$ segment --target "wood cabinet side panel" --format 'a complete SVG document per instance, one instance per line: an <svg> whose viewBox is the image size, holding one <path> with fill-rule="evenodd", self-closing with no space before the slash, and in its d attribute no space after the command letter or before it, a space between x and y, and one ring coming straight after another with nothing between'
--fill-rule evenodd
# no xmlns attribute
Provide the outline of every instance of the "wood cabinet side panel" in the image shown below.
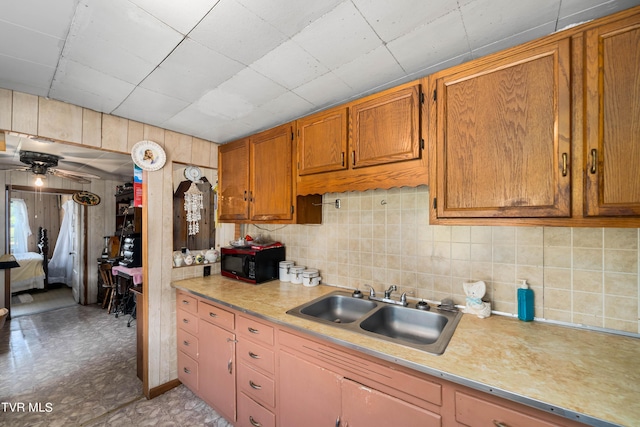
<svg viewBox="0 0 640 427"><path fill-rule="evenodd" d="M12 118L11 131L33 135L37 135L38 131L38 97L34 95L13 91Z"/></svg>

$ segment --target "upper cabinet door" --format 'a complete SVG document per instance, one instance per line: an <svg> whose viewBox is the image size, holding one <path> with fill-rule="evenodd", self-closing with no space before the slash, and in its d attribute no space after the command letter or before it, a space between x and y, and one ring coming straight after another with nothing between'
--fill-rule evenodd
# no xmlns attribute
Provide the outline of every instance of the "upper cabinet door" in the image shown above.
<svg viewBox="0 0 640 427"><path fill-rule="evenodd" d="M343 107L309 116L298 120L297 124L298 134L298 175L305 175L346 169L347 136L347 121L348 115L347 108Z"/></svg>
<svg viewBox="0 0 640 427"><path fill-rule="evenodd" d="M252 168L250 200L252 221L289 220L293 219L293 149L293 131L290 123L260 133L251 137L250 154Z"/></svg>
<svg viewBox="0 0 640 427"><path fill-rule="evenodd" d="M219 176L219 219L223 221L226 220L247 220L249 216L249 138L241 140L219 146L218 170Z"/></svg>
<svg viewBox="0 0 640 427"><path fill-rule="evenodd" d="M353 168L385 164L419 158L421 141L420 128L420 85L413 86L370 98L366 101L354 104L350 110L350 121L349 125L351 150L350 161Z"/></svg>
<svg viewBox="0 0 640 427"><path fill-rule="evenodd" d="M509 217L570 217L570 106L570 46L568 38L556 42L521 52L472 68L460 66L436 76L436 119L432 126L436 126L435 150L436 160L436 182L430 181L436 189L433 202L438 218Z"/></svg>
<svg viewBox="0 0 640 427"><path fill-rule="evenodd" d="M640 176L638 172L640 163L640 48L640 17L635 16L630 18L587 31L585 37L585 65L585 109L586 165L585 214L589 216L640 216Z"/></svg>

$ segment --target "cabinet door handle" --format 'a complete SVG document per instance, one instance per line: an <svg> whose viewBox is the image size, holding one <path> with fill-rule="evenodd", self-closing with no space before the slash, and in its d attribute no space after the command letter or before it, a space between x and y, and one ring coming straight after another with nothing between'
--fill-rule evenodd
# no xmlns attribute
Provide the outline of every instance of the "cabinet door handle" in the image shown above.
<svg viewBox="0 0 640 427"><path fill-rule="evenodd" d="M335 427L339 427L340 425L340 417L338 416L336 420Z"/></svg>
<svg viewBox="0 0 640 427"><path fill-rule="evenodd" d="M249 356L254 359L260 359L260 356L252 352L248 352Z"/></svg>
<svg viewBox="0 0 640 427"><path fill-rule="evenodd" d="M186 340L184 340L183 343L185 346L190 346L190 342Z"/></svg>
<svg viewBox="0 0 640 427"><path fill-rule="evenodd" d="M243 199L246 203L247 199L247 190L244 191L244 197Z"/></svg>
<svg viewBox="0 0 640 427"><path fill-rule="evenodd" d="M228 370L229 374L232 374L233 372L233 361L230 359L228 362Z"/></svg>
<svg viewBox="0 0 640 427"><path fill-rule="evenodd" d="M185 318L183 318L183 323L188 324L189 322L189 320Z"/></svg>
<svg viewBox="0 0 640 427"><path fill-rule="evenodd" d="M188 368L184 367L183 370L186 374L191 374L191 372Z"/></svg>
<svg viewBox="0 0 640 427"><path fill-rule="evenodd" d="M567 176L568 170L568 157L567 153L563 153L562 156L562 176Z"/></svg>
<svg viewBox="0 0 640 427"><path fill-rule="evenodd" d="M341 164L343 168L345 165L345 154L343 151L341 154Z"/></svg>
<svg viewBox="0 0 640 427"><path fill-rule="evenodd" d="M249 416L249 420L252 426L259 427L263 426L258 422L254 420L252 416Z"/></svg>
<svg viewBox="0 0 640 427"><path fill-rule="evenodd" d="M259 334L259 330L251 327L249 327L247 328L250 333L255 334Z"/></svg>
<svg viewBox="0 0 640 427"><path fill-rule="evenodd" d="M509 427L508 425L499 421L495 420L493 420L493 423L495 427Z"/></svg>
<svg viewBox="0 0 640 427"><path fill-rule="evenodd" d="M352 151L352 165L355 166L356 164L355 151L356 150Z"/></svg>
<svg viewBox="0 0 640 427"><path fill-rule="evenodd" d="M217 314L213 312L209 312L209 316L213 318L217 317Z"/></svg>
<svg viewBox="0 0 640 427"><path fill-rule="evenodd" d="M256 390L261 390L262 387L259 385L250 380L249 383L250 387Z"/></svg>
<svg viewBox="0 0 640 427"><path fill-rule="evenodd" d="M596 149L592 149L591 152L591 165L590 172L591 174L595 174L597 171L597 151Z"/></svg>

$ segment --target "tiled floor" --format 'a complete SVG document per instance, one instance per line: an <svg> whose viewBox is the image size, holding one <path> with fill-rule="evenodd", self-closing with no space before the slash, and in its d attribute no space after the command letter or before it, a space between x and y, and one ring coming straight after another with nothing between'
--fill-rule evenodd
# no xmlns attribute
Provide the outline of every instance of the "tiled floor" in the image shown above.
<svg viewBox="0 0 640 427"><path fill-rule="evenodd" d="M136 377L135 326L127 329L128 316L114 317L96 306L75 306L19 318L7 322L0 331L0 426L122 426L126 425L199 426L228 427L229 423L182 385L152 400L147 400L142 394L142 382Z"/></svg>

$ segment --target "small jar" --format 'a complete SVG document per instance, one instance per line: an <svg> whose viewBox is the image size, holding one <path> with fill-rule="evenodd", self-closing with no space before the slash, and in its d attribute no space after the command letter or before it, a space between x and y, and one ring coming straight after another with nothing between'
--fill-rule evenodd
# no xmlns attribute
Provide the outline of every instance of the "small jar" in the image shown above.
<svg viewBox="0 0 640 427"><path fill-rule="evenodd" d="M291 280L291 276L290 269L294 266L294 262L292 261L280 261L279 264L279 280L283 282L290 282Z"/></svg>
<svg viewBox="0 0 640 427"><path fill-rule="evenodd" d="M305 267L306 266L292 266L290 269L290 275L291 283L296 284L302 284L302 272L304 271Z"/></svg>
<svg viewBox="0 0 640 427"><path fill-rule="evenodd" d="M307 287L311 287L316 286L320 283L321 277L320 279L319 273L317 269L305 269L302 273L302 284Z"/></svg>

